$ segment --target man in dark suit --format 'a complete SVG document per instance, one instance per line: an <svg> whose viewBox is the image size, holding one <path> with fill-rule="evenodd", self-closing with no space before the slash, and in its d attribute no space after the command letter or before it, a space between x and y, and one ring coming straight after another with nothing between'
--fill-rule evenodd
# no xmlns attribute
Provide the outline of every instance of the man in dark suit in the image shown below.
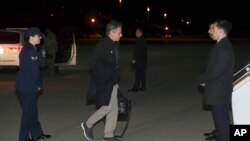
<svg viewBox="0 0 250 141"><path fill-rule="evenodd" d="M204 133L205 139L207 140L211 140L216 138L217 133L215 129L213 130L212 131L208 133ZM211 39L213 39L212 35L213 37L214 24L216 23L213 22L209 24L209 28L208 33ZM198 86L198 91L202 93L203 93L204 89L204 86L200 86L202 85ZM203 73L205 70L205 68L203 68L202 71Z"/></svg>
<svg viewBox="0 0 250 141"><path fill-rule="evenodd" d="M43 133L40 123L38 119L38 112L37 108L38 94L42 89L42 80L40 74L39 55L36 48L36 45L40 44L40 39L45 36L43 34L37 27L33 27L28 29L25 33L25 38L26 42L23 48L20 53L19 57L20 63L20 67L16 80L16 90L20 99L22 110L22 117L19 137L19 141L34 141L46 139L52 137L49 135L47 135ZM29 134L31 137L31 139L29 139Z"/></svg>
<svg viewBox="0 0 250 141"><path fill-rule="evenodd" d="M119 41L122 36L122 24L116 21L112 21L107 24L106 30L106 36L102 40L98 42L94 51L93 64L93 68L90 89L88 93L88 98L93 98L97 107L97 111L89 117L86 121L81 123L81 126L84 132L84 136L85 136L87 140L92 140L94 139L92 131L93 126L99 121L105 117L106 117L105 127L104 132L104 137L103 141L120 141L114 137L114 132L116 128L117 119L118 115L118 105L117 96L118 88L120 59L119 54Z"/></svg>
<svg viewBox="0 0 250 141"><path fill-rule="evenodd" d="M147 59L147 45L146 41L143 36L143 32L142 28L137 28L135 33L137 38L136 44L134 48L133 56L132 61L132 65L135 69L135 81L133 86L132 89L128 90L129 91L138 92L139 90L144 91L146 90L146 77Z"/></svg>
<svg viewBox="0 0 250 141"><path fill-rule="evenodd" d="M235 59L233 47L228 37L228 33L231 31L232 25L231 23L225 20L219 20L215 21L211 38L217 42L213 47L210 53L205 73L202 75L203 77L201 80L201 85L205 86L205 88L203 96L203 100L205 105L211 105L212 109L213 119L214 117L215 127L217 132L216 141L229 141L229 130L230 124L229 107L231 102L231 98L233 87L233 75L234 71Z"/></svg>

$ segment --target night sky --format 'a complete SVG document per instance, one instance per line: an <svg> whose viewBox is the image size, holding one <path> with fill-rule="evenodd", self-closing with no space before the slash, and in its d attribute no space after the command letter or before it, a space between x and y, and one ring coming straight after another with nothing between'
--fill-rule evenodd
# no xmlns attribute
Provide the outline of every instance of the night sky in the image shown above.
<svg viewBox="0 0 250 141"><path fill-rule="evenodd" d="M250 6L248 5L246 0L242 1L238 0L233 2L221 0L201 0L197 2L197 0L122 0L121 7L118 0L36 0L38 1L24 0L15 1L9 0L1 0L0 11L1 22L0 26L3 27L30 26L36 25L41 26L53 25L54 27L75 26L82 26L86 28L94 28L89 26L91 18L95 18L98 23L96 23L95 28L100 30L104 28L109 19L116 19L123 22L123 27L125 30L129 30L136 25L144 24L153 25L157 27L164 27L165 25L172 29L181 29L188 34L207 34L208 24L217 19L227 19L233 23L233 28L232 35L245 36L250 35L250 21L249 12ZM188 26L182 23L181 20L191 22ZM149 16L146 10L147 7L150 7ZM167 17L164 19L163 13L167 12Z"/></svg>

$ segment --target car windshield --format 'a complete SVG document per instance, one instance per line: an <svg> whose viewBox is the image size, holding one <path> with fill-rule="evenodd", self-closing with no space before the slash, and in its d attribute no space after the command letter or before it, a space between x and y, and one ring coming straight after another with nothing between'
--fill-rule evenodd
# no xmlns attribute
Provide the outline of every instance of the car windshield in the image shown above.
<svg viewBox="0 0 250 141"><path fill-rule="evenodd" d="M19 43L20 41L19 33L15 32L1 31L0 32L0 44L8 44Z"/></svg>

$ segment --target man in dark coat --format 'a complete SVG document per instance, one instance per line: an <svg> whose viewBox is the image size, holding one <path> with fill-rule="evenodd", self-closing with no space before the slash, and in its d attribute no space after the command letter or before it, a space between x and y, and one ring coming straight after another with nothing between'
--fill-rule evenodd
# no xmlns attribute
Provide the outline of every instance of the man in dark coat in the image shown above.
<svg viewBox="0 0 250 141"><path fill-rule="evenodd" d="M210 140L215 139L217 134L215 129L213 130L212 131L208 133L204 133L205 138L206 140ZM213 39L212 35L213 37L214 24L216 23L213 22L209 24L209 28L208 33L211 39ZM199 85L198 87L198 91L201 93L205 92L204 91L204 86ZM204 73L206 68L203 68L201 72L201 74L206 74Z"/></svg>
<svg viewBox="0 0 250 141"><path fill-rule="evenodd" d="M51 136L43 133L40 123L38 119L38 109L37 111L38 94L42 89L42 80L40 74L39 55L36 48L36 45L40 44L40 40L44 36L37 27L33 27L29 29L25 32L25 36L26 42L23 48L20 53L19 57L20 63L20 67L19 71L17 75L16 84L16 90L20 99L22 110L22 117L19 137L19 141L35 141L50 138ZM29 134L31 137L31 139L29 139Z"/></svg>
<svg viewBox="0 0 250 141"><path fill-rule="evenodd" d="M205 105L211 105L212 109L213 119L214 117L215 126L217 133L216 141L229 141L229 129L230 125L229 106L231 102L231 98L233 87L233 75L234 71L235 59L233 47L227 35L231 31L232 25L231 23L225 20L217 20L214 24L212 36L211 36L213 40L218 41L211 50L207 64L206 71L202 76L201 81L201 85L205 86L205 88L203 96L203 100Z"/></svg>
<svg viewBox="0 0 250 141"><path fill-rule="evenodd" d="M106 28L106 36L102 40L98 42L94 51L93 62L93 68L91 84L90 89L88 95L89 98L94 98L97 110L94 114L90 116L86 122L81 122L81 126L84 132L86 139L90 140L94 139L92 131L93 126L100 120L105 117L106 117L105 127L104 132L104 141L120 141L114 137L114 132L116 128L117 119L118 113L118 107L117 94L118 90L119 70L119 41L122 36L122 28L121 30L122 23L115 21L111 21Z"/></svg>
<svg viewBox="0 0 250 141"><path fill-rule="evenodd" d="M135 69L135 81L133 86L132 89L128 90L129 91L138 92L139 90L144 91L146 90L146 77L147 59L147 45L146 41L143 36L143 32L142 28L137 28L136 31L136 37L138 38L136 42L136 44L134 48L133 56L132 61L132 65Z"/></svg>

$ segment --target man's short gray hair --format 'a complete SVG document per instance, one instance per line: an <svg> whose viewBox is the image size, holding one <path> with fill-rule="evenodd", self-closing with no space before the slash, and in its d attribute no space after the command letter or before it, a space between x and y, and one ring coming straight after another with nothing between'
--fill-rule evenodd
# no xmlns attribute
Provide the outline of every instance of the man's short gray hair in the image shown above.
<svg viewBox="0 0 250 141"><path fill-rule="evenodd" d="M107 35L111 34L109 33L117 29L118 28L122 27L122 23L118 21L111 21L107 24L106 31L106 35Z"/></svg>

